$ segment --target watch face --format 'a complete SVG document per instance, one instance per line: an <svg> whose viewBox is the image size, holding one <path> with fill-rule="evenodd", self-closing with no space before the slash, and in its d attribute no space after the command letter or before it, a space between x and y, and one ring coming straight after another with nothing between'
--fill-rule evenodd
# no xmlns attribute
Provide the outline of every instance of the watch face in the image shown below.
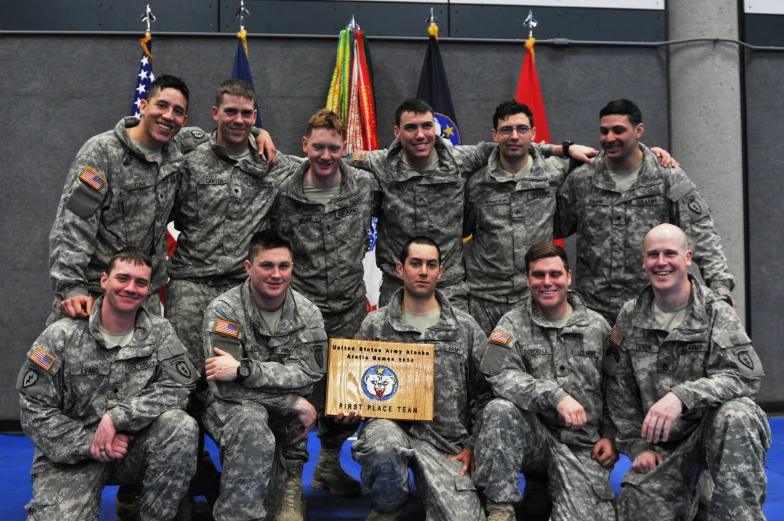
<svg viewBox="0 0 784 521"><path fill-rule="evenodd" d="M243 378L247 378L248 377L250 373L250 369L249 367L245 365L241 365L239 368L238 374Z"/></svg>

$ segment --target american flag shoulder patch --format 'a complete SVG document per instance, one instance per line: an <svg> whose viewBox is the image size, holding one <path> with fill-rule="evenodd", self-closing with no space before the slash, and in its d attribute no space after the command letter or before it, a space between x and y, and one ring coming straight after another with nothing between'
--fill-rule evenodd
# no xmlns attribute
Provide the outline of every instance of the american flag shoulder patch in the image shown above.
<svg viewBox="0 0 784 521"><path fill-rule="evenodd" d="M220 319L216 323L214 330L217 333L236 338L238 337L240 329L240 325L239 324Z"/></svg>
<svg viewBox="0 0 784 521"><path fill-rule="evenodd" d="M491 335L489 341L505 345L509 342L513 335L502 330L495 330Z"/></svg>
<svg viewBox="0 0 784 521"><path fill-rule="evenodd" d="M368 151L362 150L355 152L353 158L354 161L360 161L360 162L365 160Z"/></svg>
<svg viewBox="0 0 784 521"><path fill-rule="evenodd" d="M53 356L45 351L41 347L37 346L33 352L30 356L30 360L40 367L47 371L51 369L54 364L56 360Z"/></svg>
<svg viewBox="0 0 784 521"><path fill-rule="evenodd" d="M621 347L623 343L625 338L623 334L617 328L613 328L610 337L610 342L617 347Z"/></svg>
<svg viewBox="0 0 784 521"><path fill-rule="evenodd" d="M79 177L79 179L86 183L89 186L96 190L100 190L106 182L105 179L98 174L90 167L86 167L83 171Z"/></svg>

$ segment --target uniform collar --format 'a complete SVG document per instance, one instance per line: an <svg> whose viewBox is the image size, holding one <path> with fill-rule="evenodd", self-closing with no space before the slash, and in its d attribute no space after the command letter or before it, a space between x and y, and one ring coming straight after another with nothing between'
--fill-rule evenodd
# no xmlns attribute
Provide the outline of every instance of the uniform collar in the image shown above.
<svg viewBox="0 0 784 521"><path fill-rule="evenodd" d="M643 152L643 159L636 183L631 187L629 191L648 186L658 185L663 182L658 172L659 164L658 159L644 144L638 143ZM611 177L610 170L604 159L605 155L605 151L601 151L594 159L592 167L594 171L592 178L592 182L594 186L603 190L618 192L616 184Z"/></svg>
<svg viewBox="0 0 784 521"><path fill-rule="evenodd" d="M282 336L303 328L304 326L297 310L297 306L293 291L290 286L286 291L286 295L281 312L280 323L277 331L270 336ZM267 332L266 326L261 318L260 312L252 294L250 286L251 281L249 276L241 288L241 296L246 315L258 331Z"/></svg>
<svg viewBox="0 0 784 521"><path fill-rule="evenodd" d="M150 336L152 328L152 321L150 316L145 307L141 306L137 312L134 327L134 331L132 339L130 343L121 349L125 350L128 349L130 354L135 349L144 349ZM101 335L99 328L100 322L101 310L105 300L105 296L101 295L94 303L88 321L88 330L90 334L102 347L107 348L106 343Z"/></svg>
<svg viewBox="0 0 784 521"><path fill-rule="evenodd" d="M141 123L141 119L130 116L122 119L118 122L114 129L114 133L127 151L132 155L143 161L148 162L146 155L136 144L132 138L127 134L127 129L135 127ZM164 144L161 149L162 159L162 164L171 160L175 160L183 157L179 150L171 146L171 141Z"/></svg>
<svg viewBox="0 0 784 521"><path fill-rule="evenodd" d="M413 331L419 333L417 329L403 322L402 317L402 302L404 289L400 287L391 297L387 306L389 323L396 331ZM439 304L441 309L439 322L427 330L426 333L432 329L445 330L458 330L457 318L453 308L446 297L441 290L435 289L435 297Z"/></svg>
<svg viewBox="0 0 784 521"><path fill-rule="evenodd" d="M688 274L688 279L691 283L691 308L687 317L684 321L676 330L687 331L699 331L705 329L710 319L708 308L716 299L712 294L712 290L702 285L692 274ZM645 329L659 329L659 325L653 317L652 306L656 304L652 285L648 283L635 301L633 326Z"/></svg>

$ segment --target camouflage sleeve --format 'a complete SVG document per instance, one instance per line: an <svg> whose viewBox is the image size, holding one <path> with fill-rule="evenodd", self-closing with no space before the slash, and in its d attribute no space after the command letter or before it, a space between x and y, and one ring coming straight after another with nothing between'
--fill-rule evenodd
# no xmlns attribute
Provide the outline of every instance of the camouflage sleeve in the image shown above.
<svg viewBox="0 0 784 521"><path fill-rule="evenodd" d="M472 196L471 189L467 186L465 191L464 200L463 238L466 238L472 235L477 224L478 216L476 206Z"/></svg>
<svg viewBox="0 0 784 521"><path fill-rule="evenodd" d="M613 423L617 430L615 438L616 444L619 450L633 460L638 455L653 447L641 436L644 417L639 389L636 382L629 352L624 344L628 334L632 331L631 314L634 300L624 306L611 333L605 354L604 366L606 377L606 407Z"/></svg>
<svg viewBox="0 0 784 521"><path fill-rule="evenodd" d="M531 146L539 151L544 158L549 158L554 157L554 145L545 143L546 142L536 143L531 142Z"/></svg>
<svg viewBox="0 0 784 521"><path fill-rule="evenodd" d="M469 436L464 443L464 447L473 452L476 439L482 427L483 409L493 398L493 393L489 383L480 370L481 362L487 347L487 338L479 325L471 318L470 323L469 339L471 343L470 355L467 360L466 379L468 383L469 404L471 413L471 426L468 430Z"/></svg>
<svg viewBox="0 0 784 521"><path fill-rule="evenodd" d="M64 300L77 295L88 295L86 272L88 265L96 247L96 239L100 222L101 208L109 192L109 185L111 181L108 177L109 159L103 146L94 137L84 145L73 162L67 175L63 192L49 238L50 254L50 277L53 290L57 299Z"/></svg>
<svg viewBox="0 0 784 521"><path fill-rule="evenodd" d="M674 223L683 229L687 233L695 262L699 266L701 274L707 285L713 289L721 288L731 291L735 285L735 279L730 273L719 235L716 231L709 207L692 182L680 168L671 169L673 178L671 181L670 194L674 209Z"/></svg>
<svg viewBox="0 0 784 521"><path fill-rule="evenodd" d="M352 167L371 172L378 177L385 170L388 151L387 148L373 151L357 151L344 157L344 160Z"/></svg>
<svg viewBox="0 0 784 521"><path fill-rule="evenodd" d="M494 143L482 142L476 145L461 145L451 148L452 152L460 170L461 176L466 177L476 172L486 165L491 154L497 145Z"/></svg>
<svg viewBox="0 0 784 521"><path fill-rule="evenodd" d="M608 381L607 374L603 370L601 386L602 396L605 400L602 409L602 418L600 424L600 428L599 432L601 437L613 440L617 437L617 429L611 418L608 407L606 403L607 389ZM602 346L605 356L607 355L607 347L609 344L610 332L611 328L604 318L598 317L596 319L601 321L602 333Z"/></svg>
<svg viewBox="0 0 784 521"><path fill-rule="evenodd" d="M528 373L520 353L523 346L519 345L514 333L515 329L509 317L505 316L500 321L491 335L481 363L481 371L488 379L494 394L511 402L523 410L536 413L551 411L555 409L557 405L568 393L555 382L545 379L537 379Z"/></svg>
<svg viewBox="0 0 784 521"><path fill-rule="evenodd" d="M712 324L706 364L706 377L680 384L671 389L681 400L688 410L701 410L715 408L732 399L754 395L759 389L761 378L764 374L761 362L754 349L737 315L729 305L722 301L712 303Z"/></svg>
<svg viewBox="0 0 784 521"><path fill-rule="evenodd" d="M64 399L64 371L57 346L59 342L50 327L37 339L20 371L16 385L20 395L20 421L24 433L44 455L56 463L73 464L85 459L91 459L90 448L95 432L95 428L87 428L80 422L67 417L61 409ZM48 362L47 355L55 361L46 369Z"/></svg>
<svg viewBox="0 0 784 521"><path fill-rule="evenodd" d="M189 193L196 188L191 186L192 174L192 168L191 161L186 159L180 168L178 185L172 210L169 221L173 221L175 229L182 230L185 225L183 212L181 211L183 202L194 194Z"/></svg>
<svg viewBox="0 0 784 521"><path fill-rule="evenodd" d="M209 134L205 133L200 127L183 127L180 131L174 138L181 150L183 154L187 154L195 149L199 145L204 142L209 140Z"/></svg>
<svg viewBox="0 0 784 521"><path fill-rule="evenodd" d="M126 399L107 411L111 417L118 432L136 433L149 425L161 414L168 410L185 408L190 391L194 389L200 372L194 367L168 320L155 320L154 325L164 329L156 334L160 338L156 356L157 367L155 380L137 394Z"/></svg>
<svg viewBox="0 0 784 521"><path fill-rule="evenodd" d="M578 207L576 197L576 180L574 176L570 174L564 181L558 190L556 198L557 202L556 214L554 220L554 237L566 238L576 233L578 225Z"/></svg>

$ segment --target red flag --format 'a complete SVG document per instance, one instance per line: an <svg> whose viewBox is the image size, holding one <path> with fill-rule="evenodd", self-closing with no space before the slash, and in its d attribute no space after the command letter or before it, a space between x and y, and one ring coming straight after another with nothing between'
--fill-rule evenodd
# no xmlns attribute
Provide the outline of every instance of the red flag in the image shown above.
<svg viewBox="0 0 784 521"><path fill-rule="evenodd" d="M515 98L520 103L527 105L533 113L537 141L551 142L544 104L535 64L535 55L534 50L535 38L530 38L525 42L526 52L523 61ZM554 243L564 248L564 243L563 239L555 239Z"/></svg>

